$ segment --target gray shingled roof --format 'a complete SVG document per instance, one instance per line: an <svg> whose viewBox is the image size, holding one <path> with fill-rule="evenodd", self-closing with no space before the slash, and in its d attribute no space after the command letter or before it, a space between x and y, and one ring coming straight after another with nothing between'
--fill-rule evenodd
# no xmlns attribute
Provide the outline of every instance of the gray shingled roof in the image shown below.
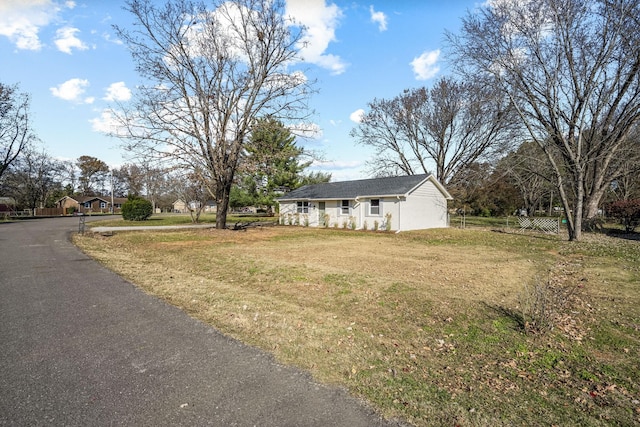
<svg viewBox="0 0 640 427"><path fill-rule="evenodd" d="M420 175L367 179L351 181L323 183L303 186L282 196L277 200L306 200L355 199L356 197L381 196L397 196L404 195L428 178L429 175L424 174Z"/></svg>

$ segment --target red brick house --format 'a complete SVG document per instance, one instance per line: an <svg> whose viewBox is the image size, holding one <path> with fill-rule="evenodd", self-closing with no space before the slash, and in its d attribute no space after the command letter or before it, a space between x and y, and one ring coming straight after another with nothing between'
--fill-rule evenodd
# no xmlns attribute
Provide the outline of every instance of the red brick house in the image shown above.
<svg viewBox="0 0 640 427"><path fill-rule="evenodd" d="M97 196L66 196L57 201L57 206L63 210L63 214L84 213L88 214L93 213L111 213L111 197ZM120 213L122 204L129 200L126 198L113 198L113 213Z"/></svg>

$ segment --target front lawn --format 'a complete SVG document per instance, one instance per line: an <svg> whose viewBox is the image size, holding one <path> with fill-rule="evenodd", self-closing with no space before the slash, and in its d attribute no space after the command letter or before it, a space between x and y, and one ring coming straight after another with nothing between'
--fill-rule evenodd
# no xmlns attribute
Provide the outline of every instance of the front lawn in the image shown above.
<svg viewBox="0 0 640 427"><path fill-rule="evenodd" d="M110 237L79 235L73 239L84 251L150 293L160 297L235 338L273 353L281 362L308 369L318 381L342 385L368 401L387 417L400 417L417 426L578 425L639 425L640 413L640 241L587 234L584 242L568 242L554 235L454 228L395 234L295 227L270 227L237 232L226 230L204 230L161 232L120 232Z"/></svg>

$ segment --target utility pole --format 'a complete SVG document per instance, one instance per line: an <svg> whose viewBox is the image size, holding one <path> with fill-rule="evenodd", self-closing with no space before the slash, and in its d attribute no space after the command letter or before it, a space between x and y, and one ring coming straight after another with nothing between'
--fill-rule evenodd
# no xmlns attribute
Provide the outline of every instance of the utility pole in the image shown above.
<svg viewBox="0 0 640 427"><path fill-rule="evenodd" d="M111 205L110 210L111 214L114 214L114 187L113 172L111 169Z"/></svg>

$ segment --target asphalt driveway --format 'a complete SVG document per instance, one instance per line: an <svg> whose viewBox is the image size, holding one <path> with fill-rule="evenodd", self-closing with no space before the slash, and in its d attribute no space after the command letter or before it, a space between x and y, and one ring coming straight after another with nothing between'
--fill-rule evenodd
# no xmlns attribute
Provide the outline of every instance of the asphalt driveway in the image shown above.
<svg viewBox="0 0 640 427"><path fill-rule="evenodd" d="M143 292L78 251L68 240L69 233L78 231L78 218L51 218L0 224L0 425L38 426L43 425L94 426L204 426L386 426L399 424L383 420L362 402L347 395L344 390L316 384L302 371L279 365L269 355L224 336L211 327L189 317L181 311Z"/></svg>

